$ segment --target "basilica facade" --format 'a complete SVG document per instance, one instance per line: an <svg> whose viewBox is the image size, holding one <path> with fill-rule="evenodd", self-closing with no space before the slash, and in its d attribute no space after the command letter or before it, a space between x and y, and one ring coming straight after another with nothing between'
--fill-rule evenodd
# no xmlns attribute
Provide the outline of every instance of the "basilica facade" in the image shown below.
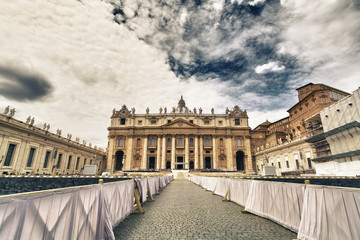
<svg viewBox="0 0 360 240"><path fill-rule="evenodd" d="M237 106L230 110L227 107L224 114L215 114L213 109L208 113L203 113L201 108L188 109L182 96L177 106L170 109L162 108L156 113L151 113L148 107L145 114L135 114L135 108L129 109L124 105L120 110L113 110L108 137L107 160L106 171L112 172L121 171L182 169L197 170L209 170L240 171L248 173L254 173L250 147L250 129L248 122L247 112L242 110Z"/></svg>

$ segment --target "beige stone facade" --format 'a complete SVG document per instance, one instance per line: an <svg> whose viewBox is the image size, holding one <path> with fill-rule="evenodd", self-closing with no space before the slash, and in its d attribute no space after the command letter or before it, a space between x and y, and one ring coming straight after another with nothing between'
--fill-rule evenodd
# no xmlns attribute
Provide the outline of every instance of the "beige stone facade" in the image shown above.
<svg viewBox="0 0 360 240"><path fill-rule="evenodd" d="M323 84L314 84L310 83L297 89L299 102L288 110L289 116L272 123L267 121L261 124L252 131L252 137L253 153L255 158L258 174L263 174L263 166L275 166L277 175L297 175L307 173L311 174L315 173L315 164L313 160L316 158L316 147L312 144L308 143L309 132L306 123L307 119L317 114L323 109L335 102L345 97L350 94Z"/></svg>
<svg viewBox="0 0 360 240"><path fill-rule="evenodd" d="M85 164L98 166L98 172L102 172L105 161L105 152L99 148L87 146L85 141L81 144L77 137L74 142L70 134L65 138L61 136L61 130L58 129L56 134L50 132L50 125L45 123L43 128L34 127L34 118L29 118L24 122L14 119L15 110L7 108L0 116L0 174L4 173L11 174L81 174Z"/></svg>
<svg viewBox="0 0 360 240"><path fill-rule="evenodd" d="M250 147L250 131L247 113L236 106L232 110L226 109L224 114L215 114L213 109L208 113L203 113L201 108L189 110L181 96L177 107L169 108L160 108L157 113L151 113L147 108L145 114L136 114L133 107L130 111L125 105L118 111L114 109L111 118L111 124L109 128L106 171L112 172L117 171L147 170L184 169L194 170L213 169L228 171L242 171L248 173L254 173Z"/></svg>

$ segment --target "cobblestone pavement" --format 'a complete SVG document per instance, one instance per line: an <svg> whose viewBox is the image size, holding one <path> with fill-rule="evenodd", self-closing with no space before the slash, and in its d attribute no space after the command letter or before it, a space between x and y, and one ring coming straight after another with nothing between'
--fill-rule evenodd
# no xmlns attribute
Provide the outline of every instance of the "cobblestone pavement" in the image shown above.
<svg viewBox="0 0 360 240"><path fill-rule="evenodd" d="M186 180L174 180L157 195L154 202L147 202L142 206L146 214L133 214L128 217L114 229L116 239L247 239L252 240L259 239L264 240L272 239L276 240L285 239L296 239L296 233L292 232L269 220L254 215L240 212L244 209L235 203L229 202L222 202L222 197L215 195L195 184Z"/></svg>

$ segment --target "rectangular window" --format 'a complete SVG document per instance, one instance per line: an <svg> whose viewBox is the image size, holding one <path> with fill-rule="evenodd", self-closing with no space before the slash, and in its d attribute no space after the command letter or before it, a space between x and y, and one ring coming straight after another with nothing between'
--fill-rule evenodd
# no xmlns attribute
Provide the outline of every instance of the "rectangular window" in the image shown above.
<svg viewBox="0 0 360 240"><path fill-rule="evenodd" d="M7 153L4 164L4 166L10 166L14 152L15 152L16 146L15 144L9 144L8 150Z"/></svg>
<svg viewBox="0 0 360 240"><path fill-rule="evenodd" d="M85 157L83 167L87 164L86 163L87 159Z"/></svg>
<svg viewBox="0 0 360 240"><path fill-rule="evenodd" d="M156 122L158 121L154 120L151 120L151 125L156 125Z"/></svg>
<svg viewBox="0 0 360 240"><path fill-rule="evenodd" d="M138 120L138 125L142 125L142 120Z"/></svg>
<svg viewBox="0 0 360 240"><path fill-rule="evenodd" d="M124 146L124 139L122 138L120 138L118 144L118 146Z"/></svg>
<svg viewBox="0 0 360 240"><path fill-rule="evenodd" d="M240 119L235 119L235 125L240 125Z"/></svg>
<svg viewBox="0 0 360 240"><path fill-rule="evenodd" d="M192 147L194 146L194 142L193 138L190 138L189 142L189 146Z"/></svg>
<svg viewBox="0 0 360 240"><path fill-rule="evenodd" d="M171 150L167 150L167 153L171 153Z"/></svg>
<svg viewBox="0 0 360 240"><path fill-rule="evenodd" d="M126 119L125 118L121 118L120 121L120 125L125 125L126 121Z"/></svg>
<svg viewBox="0 0 360 240"><path fill-rule="evenodd" d="M307 158L308 164L309 169L312 169L312 163L310 158Z"/></svg>
<svg viewBox="0 0 360 240"><path fill-rule="evenodd" d="M44 165L43 163L43 168L48 168L48 163L51 152L49 151L47 151L45 156Z"/></svg>
<svg viewBox="0 0 360 240"><path fill-rule="evenodd" d="M241 147L241 139L238 138L236 142L237 147Z"/></svg>
<svg viewBox="0 0 360 240"><path fill-rule="evenodd" d="M79 161L80 161L80 157L77 158L76 167L76 171L78 169Z"/></svg>
<svg viewBox="0 0 360 240"><path fill-rule="evenodd" d="M278 166L281 170L281 162L279 160L278 165Z"/></svg>
<svg viewBox="0 0 360 240"><path fill-rule="evenodd" d="M210 123L210 121L206 120L204 121L204 125L209 125Z"/></svg>
<svg viewBox="0 0 360 240"><path fill-rule="evenodd" d="M207 150L207 151L204 152L208 154L211 152Z"/></svg>
<svg viewBox="0 0 360 240"><path fill-rule="evenodd" d="M71 164L72 156L70 155L68 160L67 169L70 169Z"/></svg>
<svg viewBox="0 0 360 240"><path fill-rule="evenodd" d="M150 145L151 147L155 147L156 145L156 139L155 138L151 138L150 141Z"/></svg>
<svg viewBox="0 0 360 240"><path fill-rule="evenodd" d="M167 123L171 123L171 120L167 120Z"/></svg>
<svg viewBox="0 0 360 240"><path fill-rule="evenodd" d="M58 168L59 169L61 165L62 155L63 154L59 154L58 159L58 163L57 161L56 168Z"/></svg>
<svg viewBox="0 0 360 240"><path fill-rule="evenodd" d="M299 162L296 158L295 162L296 164L296 168L299 169Z"/></svg>
<svg viewBox="0 0 360 240"><path fill-rule="evenodd" d="M210 146L210 139L209 138L205 138L205 146L208 147Z"/></svg>
<svg viewBox="0 0 360 240"><path fill-rule="evenodd" d="M286 162L287 169L288 168L290 168L288 159Z"/></svg>
<svg viewBox="0 0 360 240"><path fill-rule="evenodd" d="M190 123L193 123L193 120L190 120Z"/></svg>
<svg viewBox="0 0 360 240"><path fill-rule="evenodd" d="M29 167L31 167L34 155L36 149L35 148L31 148L29 154L27 164L26 166Z"/></svg>
<svg viewBox="0 0 360 240"><path fill-rule="evenodd" d="M218 121L220 127L221 125L222 127L223 123L222 121Z"/></svg>
<svg viewBox="0 0 360 240"><path fill-rule="evenodd" d="M94 160L90 160L90 165L92 165L92 161Z"/></svg>

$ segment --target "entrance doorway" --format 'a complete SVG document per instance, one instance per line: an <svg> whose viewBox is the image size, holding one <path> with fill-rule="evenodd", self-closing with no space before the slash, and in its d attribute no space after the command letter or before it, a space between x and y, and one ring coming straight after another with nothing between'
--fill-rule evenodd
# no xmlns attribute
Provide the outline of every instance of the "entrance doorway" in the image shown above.
<svg viewBox="0 0 360 240"><path fill-rule="evenodd" d="M194 169L194 162L192 161L190 161L189 165L189 169L192 169L190 170Z"/></svg>
<svg viewBox="0 0 360 240"><path fill-rule="evenodd" d="M204 167L206 169L211 169L212 165L211 167L211 157L205 157L204 162L205 162Z"/></svg>
<svg viewBox="0 0 360 240"><path fill-rule="evenodd" d="M115 157L116 158L115 163L115 170L117 171L121 171L123 167L124 153L124 152L120 150L116 152Z"/></svg>
<svg viewBox="0 0 360 240"><path fill-rule="evenodd" d="M176 159L177 164L176 165L176 169L184 169L184 164L183 166L184 158L183 156L178 156Z"/></svg>
<svg viewBox="0 0 360 240"><path fill-rule="evenodd" d="M166 163L166 169L171 169L171 163L172 162L168 161Z"/></svg>
<svg viewBox="0 0 360 240"><path fill-rule="evenodd" d="M237 171L243 171L245 170L244 157L244 152L242 151L237 151L236 154L236 165Z"/></svg>
<svg viewBox="0 0 360 240"><path fill-rule="evenodd" d="M155 169L155 165L156 159L155 157L149 157L149 166L148 164L149 167L147 168L151 169Z"/></svg>

